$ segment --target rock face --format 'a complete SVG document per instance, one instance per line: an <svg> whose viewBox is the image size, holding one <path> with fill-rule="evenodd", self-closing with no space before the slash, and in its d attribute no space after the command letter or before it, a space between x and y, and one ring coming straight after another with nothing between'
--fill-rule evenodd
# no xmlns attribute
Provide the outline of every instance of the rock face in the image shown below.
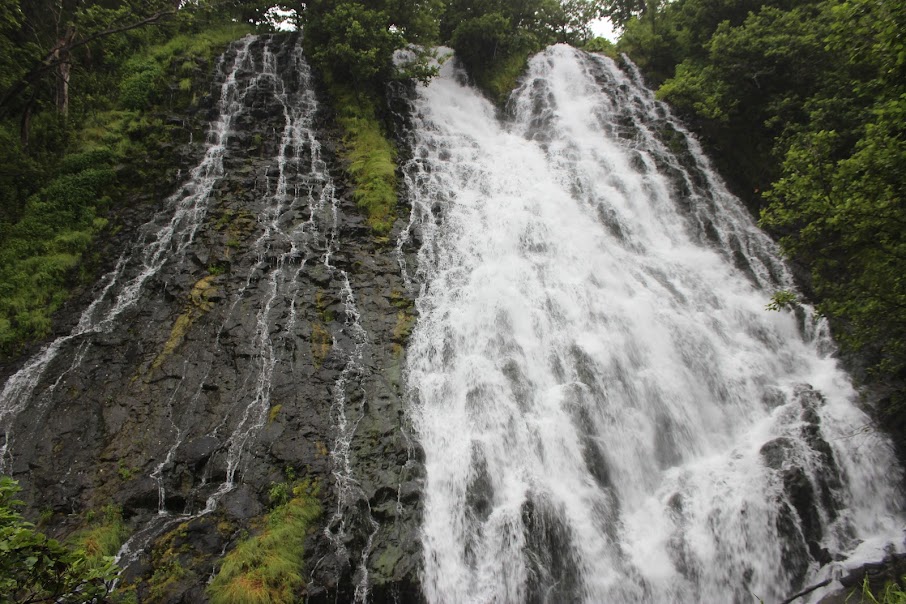
<svg viewBox="0 0 906 604"><path fill-rule="evenodd" d="M63 536L79 522L73 516L113 503L121 507L132 534L122 553L126 584L134 584L140 601L203 602L206 582L222 556L267 511L269 487L298 475L317 480L325 512L307 542L308 601L418 601L420 453L410 436L401 384L403 349L413 318L412 296L402 278L394 238L376 238L353 200L334 152L337 138L294 36L244 38L225 53L211 91L210 130L200 163L171 198L134 212L129 221L138 225L107 246L122 256L95 288L70 306L82 313L73 326L10 376L0 398L3 469L21 482L31 511L54 512L48 530ZM148 579L167 565L182 567L180 575L162 585Z"/></svg>
<svg viewBox="0 0 906 604"><path fill-rule="evenodd" d="M821 432L821 422L818 410L825 402L821 395L808 385L799 385L794 392L800 410L801 432L806 448L786 437L775 438L762 446L760 452L765 466L773 470L775 479L779 483L781 496L780 507L781 511L777 523L778 533L784 537L781 553L784 567L790 571L797 589L801 588L811 561L816 561L821 567L833 561L831 554L820 545L824 535L822 518L834 520L843 506L839 500L842 484L839 469L831 448ZM853 540L852 534L841 534L840 539ZM798 524L793 517L798 517Z"/></svg>

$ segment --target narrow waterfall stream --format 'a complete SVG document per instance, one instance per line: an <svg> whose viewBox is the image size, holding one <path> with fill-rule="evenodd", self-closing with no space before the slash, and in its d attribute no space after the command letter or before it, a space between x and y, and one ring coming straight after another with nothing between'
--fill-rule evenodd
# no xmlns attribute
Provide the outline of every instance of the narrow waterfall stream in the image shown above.
<svg viewBox="0 0 906 604"><path fill-rule="evenodd" d="M365 601L370 587L367 564L378 524L360 504L368 498L358 483L350 449L364 407L362 358L369 335L360 323L355 280L348 275L349 257L363 253L338 236L345 219L316 131L318 108L313 78L296 36L248 36L232 44L218 63L211 120L202 158L181 187L141 229L142 236L109 274L73 332L55 339L7 381L0 397L0 469L23 476L29 472L22 460L40 457L60 479L47 493L51 497L76 499L89 488L117 484L86 451L99 448L105 461L118 460L120 477L130 488L112 498L143 519L120 550L116 561L127 570L166 532L228 506L227 517L242 520L263 514L268 486L316 469L324 491L333 491L322 537L335 551L335 569L317 569L336 582L347 572L357 601ZM42 433L79 442L77 455L42 454L51 445ZM71 427L96 400L101 430ZM280 443L284 423L275 421L281 412L308 431L303 439L293 428ZM346 532L367 526L367 542L360 545ZM72 400L85 393L87 402L74 404ZM222 557L225 544L210 553Z"/></svg>
<svg viewBox="0 0 906 604"><path fill-rule="evenodd" d="M898 471L888 442L871 430L847 375L839 368L824 325L805 308L782 312L766 311L772 292L793 286L772 242L757 229L741 204L726 191L695 143L641 84L608 59L556 45L535 57L503 123L451 60L416 99L413 158L406 170L414 214L407 236L420 241L418 319L408 350L408 379L415 428L426 455L423 592L430 602L726 602L777 601L832 571L830 563L889 543L902 550Z"/></svg>

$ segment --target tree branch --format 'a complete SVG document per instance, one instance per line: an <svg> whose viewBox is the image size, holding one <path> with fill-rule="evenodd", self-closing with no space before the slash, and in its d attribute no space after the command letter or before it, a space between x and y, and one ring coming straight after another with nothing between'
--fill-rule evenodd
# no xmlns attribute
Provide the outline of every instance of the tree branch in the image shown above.
<svg viewBox="0 0 906 604"><path fill-rule="evenodd" d="M789 604L795 600L812 592L831 583L834 579L827 579L809 587L804 590L797 593L782 601L781 604Z"/></svg>
<svg viewBox="0 0 906 604"><path fill-rule="evenodd" d="M34 67L24 76L9 88L0 98L0 115L5 114L11 100L42 77L46 72L69 60L64 57L71 51L99 39L156 23L175 14L177 9L172 9L155 13L139 21L124 25L100 31L78 40L74 40L68 43L55 45L47 54L40 64Z"/></svg>

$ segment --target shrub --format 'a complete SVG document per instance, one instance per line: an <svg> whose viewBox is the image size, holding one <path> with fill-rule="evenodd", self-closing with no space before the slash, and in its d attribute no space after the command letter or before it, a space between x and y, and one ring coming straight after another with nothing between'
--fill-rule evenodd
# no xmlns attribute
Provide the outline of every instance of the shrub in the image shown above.
<svg viewBox="0 0 906 604"><path fill-rule="evenodd" d="M8 477L1 477L0 482L0 576L0 591L3 595L3 601L22 602L36 602L41 601L73 604L103 599L108 593L107 582L116 577L116 569L111 558L102 555L91 557L81 550L71 550L54 540L35 530L31 523L24 521L18 509L24 504L15 498L20 489L17 483Z"/></svg>

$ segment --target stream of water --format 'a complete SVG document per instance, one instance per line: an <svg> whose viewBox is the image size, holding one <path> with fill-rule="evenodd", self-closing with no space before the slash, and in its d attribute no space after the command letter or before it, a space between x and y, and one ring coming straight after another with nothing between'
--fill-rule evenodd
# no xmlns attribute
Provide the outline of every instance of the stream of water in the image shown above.
<svg viewBox="0 0 906 604"><path fill-rule="evenodd" d="M776 313L765 309L774 291L795 287L775 248L714 173L695 142L630 71L622 72L612 60L556 45L535 57L503 120L450 60L416 99L413 158L406 170L414 212L407 236L417 233L422 242L415 282L421 284L418 321L408 351L408 378L415 426L426 456L423 590L429 602L725 602L778 601L823 574L858 549L902 544L896 464L888 441L871 430L847 375L838 366L825 326L806 308Z"/></svg>

